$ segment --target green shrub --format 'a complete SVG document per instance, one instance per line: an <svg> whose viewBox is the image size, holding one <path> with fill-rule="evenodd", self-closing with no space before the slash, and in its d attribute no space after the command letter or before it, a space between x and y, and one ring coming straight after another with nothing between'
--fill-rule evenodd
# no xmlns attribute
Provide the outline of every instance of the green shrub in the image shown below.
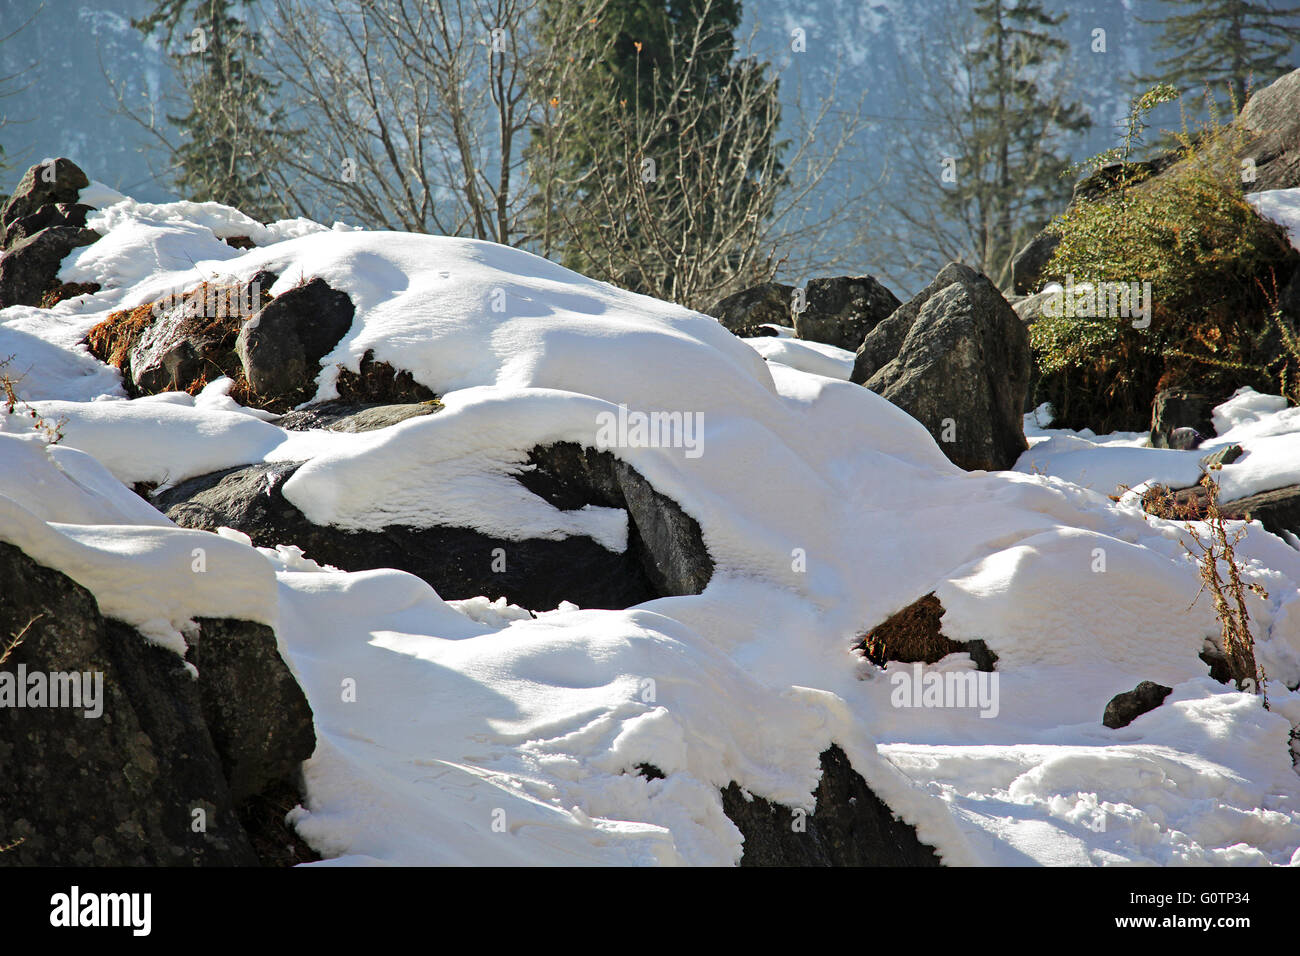
<svg viewBox="0 0 1300 956"><path fill-rule="evenodd" d="M1221 125L1216 115L1194 136L1182 130L1179 161L1155 177L1128 157L1140 138L1145 113L1173 93L1163 86L1135 102L1122 146L1092 159L1091 164L1114 179L1115 185L1097 199L1077 202L1051 225L1061 240L1045 272L1077 285L1088 283L1150 284L1149 316L1093 315L1088 308L1076 310L1067 296L1059 313L1038 319L1030 333L1040 374L1036 399L1053 402L1061 425L1102 430L1146 428L1155 391L1165 387L1185 387L1225 396L1241 385L1294 395L1297 359L1295 332L1276 309L1277 286L1290 276L1300 258L1281 227L1260 217L1243 196L1238 157L1246 145L1236 127Z"/></svg>

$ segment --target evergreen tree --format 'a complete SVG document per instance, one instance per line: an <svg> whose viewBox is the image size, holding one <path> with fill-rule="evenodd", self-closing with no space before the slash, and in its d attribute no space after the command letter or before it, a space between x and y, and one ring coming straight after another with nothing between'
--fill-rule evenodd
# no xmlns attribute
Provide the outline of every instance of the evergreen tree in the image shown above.
<svg viewBox="0 0 1300 956"><path fill-rule="evenodd" d="M172 182L180 194L196 201L215 201L238 208L257 219L267 220L283 214L286 207L269 182L268 170L290 135L281 128L282 115L271 104L275 87L252 67L259 51L260 37L247 21L235 15L236 4L248 11L254 0L160 0L152 14L132 24L148 36L159 29L168 44L174 40L187 11L191 14L182 49L173 55L185 88L189 109L183 117L168 117L181 133L181 141L172 148Z"/></svg>
<svg viewBox="0 0 1300 956"><path fill-rule="evenodd" d="M1162 26L1162 35L1155 43L1172 54L1156 63L1157 73L1137 78L1142 89L1163 82L1185 89L1207 87L1221 107L1231 101L1240 110L1252 85L1265 85L1296 66L1294 51L1300 29L1294 18L1300 15L1300 7L1274 9L1270 3L1253 0L1161 0L1186 10L1161 20L1142 20Z"/></svg>
<svg viewBox="0 0 1300 956"><path fill-rule="evenodd" d="M780 162L778 85L763 62L737 56L735 33L742 16L738 0L613 0L599 5L599 14L570 0L549 0L542 5L538 28L540 46L552 51L534 86L543 110L529 148L532 177L539 186L530 227L543 255L557 255L566 265L629 288L681 301L705 299L720 287L757 278L753 244L768 218L784 174Z"/></svg>
<svg viewBox="0 0 1300 956"><path fill-rule="evenodd" d="M1078 133L1090 127L1092 121L1080 103L1064 102L1046 68L1061 58L1068 46L1055 31L1066 17L1049 15L1037 0L984 0L973 9L982 26L981 39L970 56L970 129L966 157L967 175L960 177L948 197L949 213L976 223L981 265L1001 285L1009 278L1010 262L1022 244L1048 221L1069 195L1070 183L1063 177L1071 165L1068 157L1050 147L1051 140L1063 133Z"/></svg>
<svg viewBox="0 0 1300 956"><path fill-rule="evenodd" d="M1093 122L1083 106L1067 97L1059 68L1068 47L1057 30L1066 17L1047 13L1039 0L981 0L970 12L972 19L956 18L949 25L951 36L927 43L922 52L927 77L914 85L925 121L916 123L907 135L912 162L925 173L910 181L907 196L890 204L897 222L875 226L875 246L896 245L907 260L885 263L885 270L897 272L920 265L931 274L947 260L959 259L979 268L1001 287L1009 286L1013 256L1067 201L1072 187L1066 176L1071 166L1062 139L1086 130Z"/></svg>

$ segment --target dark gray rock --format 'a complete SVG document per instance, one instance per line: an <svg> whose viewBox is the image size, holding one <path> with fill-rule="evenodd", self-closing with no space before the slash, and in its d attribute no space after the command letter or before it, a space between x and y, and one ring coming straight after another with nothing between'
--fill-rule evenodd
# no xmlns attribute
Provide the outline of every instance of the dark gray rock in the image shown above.
<svg viewBox="0 0 1300 956"><path fill-rule="evenodd" d="M37 212L43 205L60 203L73 204L78 202L80 190L89 185L89 178L72 160L60 157L49 162L33 165L26 172L0 212L0 226L7 230L12 223Z"/></svg>
<svg viewBox="0 0 1300 956"><path fill-rule="evenodd" d="M1060 242L1060 238L1057 234L1044 230L1031 239L1016 255L1012 263L1012 277L1013 293L1020 295L1031 295L1037 292L1045 282L1053 278L1045 274L1046 267Z"/></svg>
<svg viewBox="0 0 1300 956"><path fill-rule="evenodd" d="M1023 323L990 280L964 265L951 262L923 292L895 312L867 336L858 354L851 381L862 383L924 424L949 459L966 470L1010 469L1027 446L1023 431L1023 415L1031 367L1028 333Z"/></svg>
<svg viewBox="0 0 1300 956"><path fill-rule="evenodd" d="M1127 726L1138 717L1159 707L1167 696L1172 693L1172 688L1144 680L1137 685L1134 690L1119 694L1110 700L1106 706L1102 722L1107 728L1115 729Z"/></svg>
<svg viewBox="0 0 1300 956"><path fill-rule="evenodd" d="M1293 485L1263 492L1221 503L1220 510L1226 516L1260 521L1268 531L1280 535L1284 532L1300 535L1300 485Z"/></svg>
<svg viewBox="0 0 1300 956"><path fill-rule="evenodd" d="M815 811L802 818L802 831L794 827L799 816L790 808L756 796L749 799L734 781L722 791L723 810L745 838L741 866L889 866L934 867L943 865L934 848L920 841L913 827L896 818L890 808L873 793L839 746L833 745L820 755L822 775L815 794Z"/></svg>
<svg viewBox="0 0 1300 956"><path fill-rule="evenodd" d="M15 220L3 230L3 236L0 240L0 246L7 250L21 240L29 237L50 226L57 225L79 228L85 227L88 213L92 211L92 207L79 203L47 203L33 213Z"/></svg>
<svg viewBox="0 0 1300 956"><path fill-rule="evenodd" d="M47 227L32 235L18 241L0 256L0 308L16 305L38 306L45 293L56 285L56 277L63 260L73 249L90 244L99 239L99 233L85 228L57 225Z"/></svg>
<svg viewBox="0 0 1300 956"><path fill-rule="evenodd" d="M933 295L955 282L973 282L982 277L978 272L961 263L948 263L929 285L874 328L857 348L855 363L850 380L858 384L864 384L884 366L898 356L907 335L921 310Z"/></svg>
<svg viewBox="0 0 1300 956"><path fill-rule="evenodd" d="M666 595L701 592L714 570L697 523L669 499L655 492L636 472L609 455L565 443L534 450L530 469L517 476L523 486L564 510L592 504L624 508L629 512L629 548L618 555L589 538L503 540L471 528L390 526L357 532L312 523L282 495L282 485L302 463L270 463L226 470L187 481L153 498L154 504L180 526L210 530L226 525L248 534L258 546L297 545L313 560L352 571L380 568L402 569L423 578L445 599L500 596L530 609L548 610L567 600L584 607L623 608Z"/></svg>
<svg viewBox="0 0 1300 956"><path fill-rule="evenodd" d="M1201 442L1215 435L1212 414L1213 408L1221 402L1204 394L1182 389L1164 389L1157 393L1153 401L1151 428L1149 442L1152 447L1186 450L1197 447ZM1175 438L1175 432L1181 429L1192 429L1192 434L1185 432Z"/></svg>
<svg viewBox="0 0 1300 956"><path fill-rule="evenodd" d="M774 282L767 282L746 289L722 299L709 310L708 314L714 316L725 327L734 333L748 332L765 324L789 327L793 325L791 307L794 287Z"/></svg>
<svg viewBox="0 0 1300 956"><path fill-rule="evenodd" d="M234 801L240 805L278 783L295 779L302 762L310 757L315 750L313 715L305 696L280 656L274 632L266 625L226 619L200 618L198 635L190 640L187 658L199 671L198 688L202 711Z"/></svg>
<svg viewBox="0 0 1300 956"><path fill-rule="evenodd" d="M288 400L304 395L320 370L320 362L350 330L355 311L354 305L346 293L332 289L324 280L318 278L280 294L244 324L240 330L236 346L249 386L258 396Z"/></svg>
<svg viewBox="0 0 1300 956"><path fill-rule="evenodd" d="M814 279L808 282L805 292L805 308L794 314L794 326L797 338L828 344L851 351L856 350L868 333L902 304L888 289L871 276Z"/></svg>
<svg viewBox="0 0 1300 956"><path fill-rule="evenodd" d="M381 404L332 401L309 406L289 412L277 419L275 423L278 427L288 430L324 429L343 432L364 432L391 426L411 418L431 414L443 408L441 403L436 401L395 404Z"/></svg>
<svg viewBox="0 0 1300 956"><path fill-rule="evenodd" d="M224 770L223 751L235 758L241 793L270 784L283 788L315 747L311 716L267 629L241 621L203 621L203 668L196 682L178 655L149 643L129 626L103 618L92 595L63 574L38 564L14 546L0 542L0 579L22 586L0 588L0 636L24 636L0 671L86 673L102 675L102 715L88 718L83 707L0 708L0 844L22 841L0 857L0 865L256 865L260 859L240 819L240 805ZM207 830L195 832L193 811L203 809Z"/></svg>

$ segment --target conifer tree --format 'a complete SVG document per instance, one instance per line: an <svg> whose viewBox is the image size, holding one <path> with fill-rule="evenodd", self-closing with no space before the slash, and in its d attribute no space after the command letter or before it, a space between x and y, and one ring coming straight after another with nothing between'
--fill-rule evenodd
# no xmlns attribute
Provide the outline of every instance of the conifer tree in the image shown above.
<svg viewBox="0 0 1300 956"><path fill-rule="evenodd" d="M170 45L185 26L189 27L174 58L190 108L184 116L168 118L180 132L180 142L172 147L172 183L184 198L228 204L265 221L283 214L286 207L271 185L266 171L290 136L281 127L281 115L272 105L274 86L253 67L261 45L259 35L246 19L253 0L160 0L152 14L132 23L147 36L158 30ZM245 17L236 16L236 6L242 7Z"/></svg>
<svg viewBox="0 0 1300 956"><path fill-rule="evenodd" d="M1157 62L1155 73L1137 78L1142 89L1164 81L1185 90L1207 89L1220 109L1234 103L1238 111L1244 104L1251 88L1266 85L1296 66L1295 48L1300 36L1300 7L1274 8L1270 3L1257 0L1161 0L1184 11L1163 19L1141 21L1162 25L1162 34L1155 45L1171 54Z"/></svg>

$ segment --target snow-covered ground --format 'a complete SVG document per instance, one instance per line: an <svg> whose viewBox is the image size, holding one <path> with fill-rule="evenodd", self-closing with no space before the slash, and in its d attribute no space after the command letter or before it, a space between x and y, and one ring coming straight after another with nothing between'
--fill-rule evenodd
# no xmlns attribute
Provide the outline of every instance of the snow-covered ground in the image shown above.
<svg viewBox="0 0 1300 956"><path fill-rule="evenodd" d="M820 751L837 742L872 789L951 864L1285 864L1300 861L1300 781L1292 767L1287 735L1299 720L1300 553L1255 524L1238 549L1269 597L1249 599L1271 705L1212 681L1198 654L1220 628L1180 540L1186 530L1106 497L1116 484L1195 474L1196 454L1139 451L1133 437L1101 439L1041 431L1014 473L963 473L948 462L922 426L872 392L842 380L852 357L780 338L739 341L711 318L590 280L520 251L467 240L277 224L258 234L265 247L239 252L216 238L239 223L232 211L135 205L127 200L91 220L109 234L66 260L61 279L100 282L104 290L42 310L17 306L0 313L0 349L38 412L65 421L61 444L48 447L23 415L0 416L0 536L90 588L106 611L177 648L191 617L214 614L271 622L315 713L319 746L306 768L306 806L293 814L300 833L334 863L729 864L740 859L741 835L723 814L719 790L734 780L751 793L811 810ZM399 570L346 573L318 566L293 548L253 549L240 533L181 530L143 505L124 482L170 481L259 460L310 459L282 489L311 519L349 527L450 522L513 538L581 533L618 543L627 518L608 509L561 513L504 477L535 445L564 439L595 446L600 414L618 407L700 414L700 448L611 448L698 521L717 569L706 591L615 611L444 601L424 582ZM217 382L201 395L125 400L117 375L76 344L107 313L219 275L248 280L262 268L279 273L275 294L316 275L352 296L357 318L320 375L318 398L333 396L338 364L355 370L368 349L441 395L447 409L367 434L286 431L235 406ZM896 707L898 663L881 672L850 653L856 636L932 590L944 604L946 635L986 641L999 658L994 707ZM1241 489L1293 477L1300 421L1265 396L1242 395L1224 407L1221 441L1240 441L1249 453L1223 473ZM1119 731L1101 726L1105 702L1146 678L1175 687L1166 704ZM970 669L967 655L953 655L930 670ZM644 762L667 773L651 782L633 770Z"/></svg>

